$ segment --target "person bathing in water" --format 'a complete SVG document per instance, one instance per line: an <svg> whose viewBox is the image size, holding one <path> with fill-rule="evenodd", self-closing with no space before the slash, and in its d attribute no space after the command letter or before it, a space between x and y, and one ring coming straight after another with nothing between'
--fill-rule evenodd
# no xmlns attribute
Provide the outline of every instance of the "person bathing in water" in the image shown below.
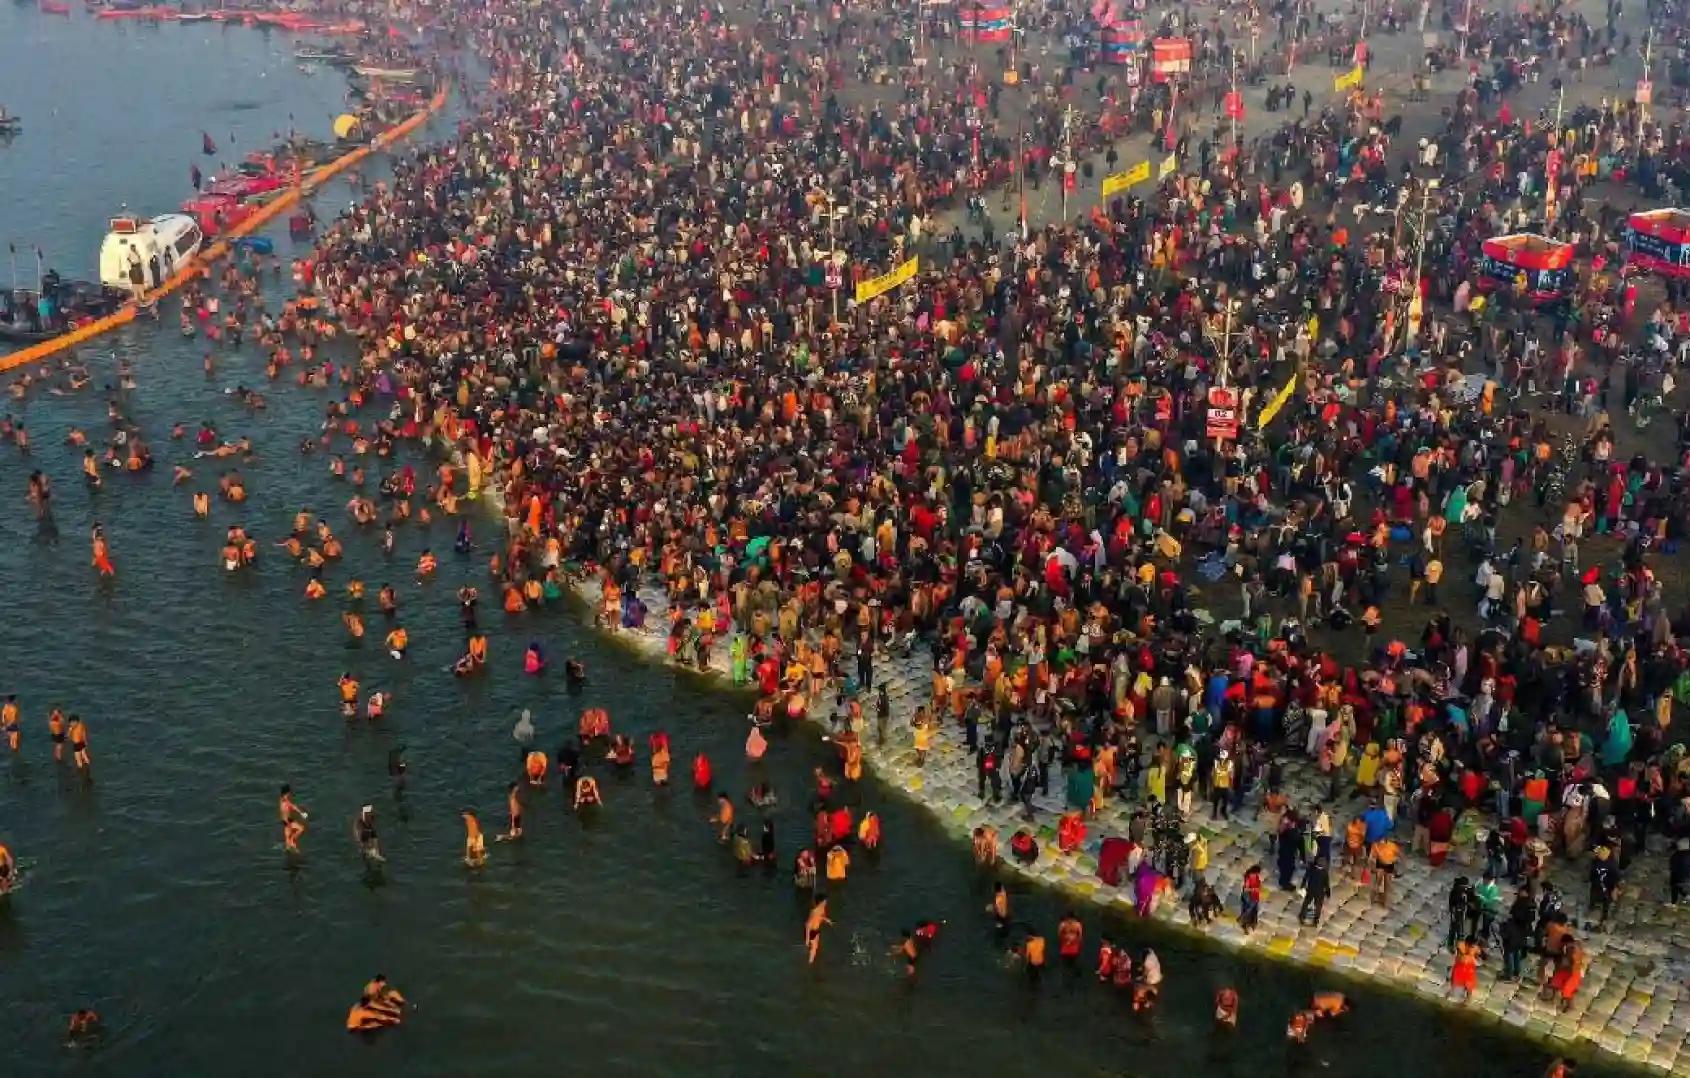
<svg viewBox="0 0 1690 1078"><path fill-rule="evenodd" d="M464 863L470 868L481 868L486 861L485 839L478 818L472 810L466 808L460 811L465 827L465 842Z"/></svg>
<svg viewBox="0 0 1690 1078"><path fill-rule="evenodd" d="M353 821L353 835L358 848L368 864L377 865L385 863L385 857L381 854L374 810L372 805L364 805Z"/></svg>
<svg viewBox="0 0 1690 1078"><path fill-rule="evenodd" d="M293 801L291 785L283 785L280 789L278 809L283 829L284 849L290 853L300 853L298 842L307 829L304 821L308 820L308 814Z"/></svg>

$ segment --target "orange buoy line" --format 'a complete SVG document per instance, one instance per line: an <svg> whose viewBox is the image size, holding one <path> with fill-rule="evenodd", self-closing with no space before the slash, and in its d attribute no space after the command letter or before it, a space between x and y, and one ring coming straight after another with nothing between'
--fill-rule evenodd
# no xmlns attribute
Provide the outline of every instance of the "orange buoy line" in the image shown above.
<svg viewBox="0 0 1690 1078"><path fill-rule="evenodd" d="M412 133L442 108L447 98L447 91L441 87L425 107L375 138L370 146L361 147L315 169L299 184L291 188L230 229L219 239L198 253L187 265L147 295L150 300L171 294L205 271L208 266L225 256L231 250L229 241L253 233L299 201L301 197L377 151L386 149ZM0 357L0 373L43 360L109 332L135 319L138 304L132 300L112 313L55 337Z"/></svg>

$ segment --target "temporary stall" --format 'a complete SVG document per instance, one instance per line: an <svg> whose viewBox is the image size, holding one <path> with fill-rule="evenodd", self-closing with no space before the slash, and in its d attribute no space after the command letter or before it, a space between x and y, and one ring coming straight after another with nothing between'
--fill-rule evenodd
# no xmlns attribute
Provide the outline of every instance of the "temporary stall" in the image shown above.
<svg viewBox="0 0 1690 1078"><path fill-rule="evenodd" d="M1669 208L1635 213L1628 218L1626 230L1627 265L1666 276L1690 278L1690 211Z"/></svg>
<svg viewBox="0 0 1690 1078"><path fill-rule="evenodd" d="M1187 38L1157 38L1151 44L1151 76L1157 82L1167 82L1176 77L1189 74L1193 55L1192 42Z"/></svg>
<svg viewBox="0 0 1690 1078"><path fill-rule="evenodd" d="M1135 19L1127 19L1115 25L1104 27L1101 31L1101 57L1104 62L1116 64L1130 64L1138 62L1143 51L1144 35L1141 21Z"/></svg>
<svg viewBox="0 0 1690 1078"><path fill-rule="evenodd" d="M966 40L984 43L1009 41L1013 31L1014 21L1011 6L1000 2L987 4L963 0L958 7L958 18L961 35Z"/></svg>
<svg viewBox="0 0 1690 1078"><path fill-rule="evenodd" d="M1519 233L1490 238L1482 243L1480 290L1517 289L1524 275L1524 296L1534 304L1550 303L1565 298L1571 291L1574 249L1571 245L1531 233Z"/></svg>

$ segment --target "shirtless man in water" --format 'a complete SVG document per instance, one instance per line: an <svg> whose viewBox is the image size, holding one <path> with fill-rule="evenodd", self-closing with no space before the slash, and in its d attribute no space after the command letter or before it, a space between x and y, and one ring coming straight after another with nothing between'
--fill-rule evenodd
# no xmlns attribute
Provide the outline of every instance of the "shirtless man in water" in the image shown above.
<svg viewBox="0 0 1690 1078"><path fill-rule="evenodd" d="M19 751L21 743L20 712L15 695L7 695L0 705L0 731L4 736L10 750L15 753Z"/></svg>
<svg viewBox="0 0 1690 1078"><path fill-rule="evenodd" d="M464 809L461 814L466 829L464 862L468 867L479 868L486 863L485 840L478 818L472 810Z"/></svg>
<svg viewBox="0 0 1690 1078"><path fill-rule="evenodd" d="M304 822L309 815L294 802L290 785L283 785L280 789L278 810L283 828L284 848L291 853L299 853L298 840L307 829Z"/></svg>
<svg viewBox="0 0 1690 1078"><path fill-rule="evenodd" d="M827 915L827 900L825 895L817 895L805 922L804 935L808 963L813 965L819 954L821 931L824 926L833 924Z"/></svg>
<svg viewBox="0 0 1690 1078"><path fill-rule="evenodd" d="M522 806L519 793L519 783L511 782L507 789L507 808L509 823L507 832L499 837L500 841L507 841L521 838L523 833L522 820Z"/></svg>

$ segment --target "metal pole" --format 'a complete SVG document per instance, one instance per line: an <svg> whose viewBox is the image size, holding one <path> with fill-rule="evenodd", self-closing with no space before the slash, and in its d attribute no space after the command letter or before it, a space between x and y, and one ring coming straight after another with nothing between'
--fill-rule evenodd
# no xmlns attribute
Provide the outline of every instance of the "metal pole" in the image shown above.
<svg viewBox="0 0 1690 1078"><path fill-rule="evenodd" d="M1223 343L1218 371L1218 386L1226 389L1229 379L1230 357L1230 345L1232 333L1232 323L1235 301L1229 296L1225 306L1225 317L1223 331Z"/></svg>
<svg viewBox="0 0 1690 1078"><path fill-rule="evenodd" d="M1019 196L1019 214L1021 241L1025 243L1028 233L1027 227L1026 156L1024 125L1024 116L1018 116L1016 144L1014 158L1017 177L1017 185Z"/></svg>
<svg viewBox="0 0 1690 1078"><path fill-rule="evenodd" d="M1233 315L1236 300L1228 295L1225 304L1222 341L1217 369L1217 387L1223 389L1227 388L1229 379L1230 357ZM1217 455L1224 452L1225 439L1217 435L1214 441L1214 447Z"/></svg>
<svg viewBox="0 0 1690 1078"><path fill-rule="evenodd" d="M925 61L925 20L922 0L915 0L915 8L918 34L917 47L918 60ZM924 63L919 63L918 70L923 76L923 82L925 83L925 74Z"/></svg>
<svg viewBox="0 0 1690 1078"><path fill-rule="evenodd" d="M1301 35L1302 4L1300 0L1293 8L1292 14L1293 22L1292 40L1288 52L1286 72L1286 77L1290 76L1295 65L1297 49Z"/></svg>
<svg viewBox="0 0 1690 1078"><path fill-rule="evenodd" d="M1240 145L1238 112L1241 111L1242 101L1238 94L1238 56L1234 49L1231 70L1231 96L1234 107L1228 110L1232 112L1231 121L1231 130L1234 153L1233 172L1234 177L1241 175L1238 158Z"/></svg>
<svg viewBox="0 0 1690 1078"><path fill-rule="evenodd" d="M1651 92L1652 90L1651 73L1653 26L1652 24L1646 33L1644 63L1642 78L1645 82L1651 82ZM1649 108L1649 104L1639 101L1637 111L1638 115L1636 136L1641 150L1643 131Z"/></svg>
<svg viewBox="0 0 1690 1078"><path fill-rule="evenodd" d="M1420 299L1427 217L1431 192L1439 185L1436 179L1427 180L1423 188L1415 245L1415 257L1414 272L1404 311L1403 324L1405 357L1414 340L1410 316L1414 306Z"/></svg>
<svg viewBox="0 0 1690 1078"><path fill-rule="evenodd" d="M1071 104L1065 108L1063 116L1063 145L1060 178L1062 197L1062 214L1064 226L1068 219L1068 170L1072 167L1071 154L1071 122L1073 109Z"/></svg>
<svg viewBox="0 0 1690 1078"><path fill-rule="evenodd" d="M1556 212L1557 186L1557 175L1551 175L1547 165L1550 156L1560 152L1561 125L1564 100L1564 84L1558 92L1557 107L1553 132L1549 141L1550 147L1546 155L1545 231L1552 229Z"/></svg>

